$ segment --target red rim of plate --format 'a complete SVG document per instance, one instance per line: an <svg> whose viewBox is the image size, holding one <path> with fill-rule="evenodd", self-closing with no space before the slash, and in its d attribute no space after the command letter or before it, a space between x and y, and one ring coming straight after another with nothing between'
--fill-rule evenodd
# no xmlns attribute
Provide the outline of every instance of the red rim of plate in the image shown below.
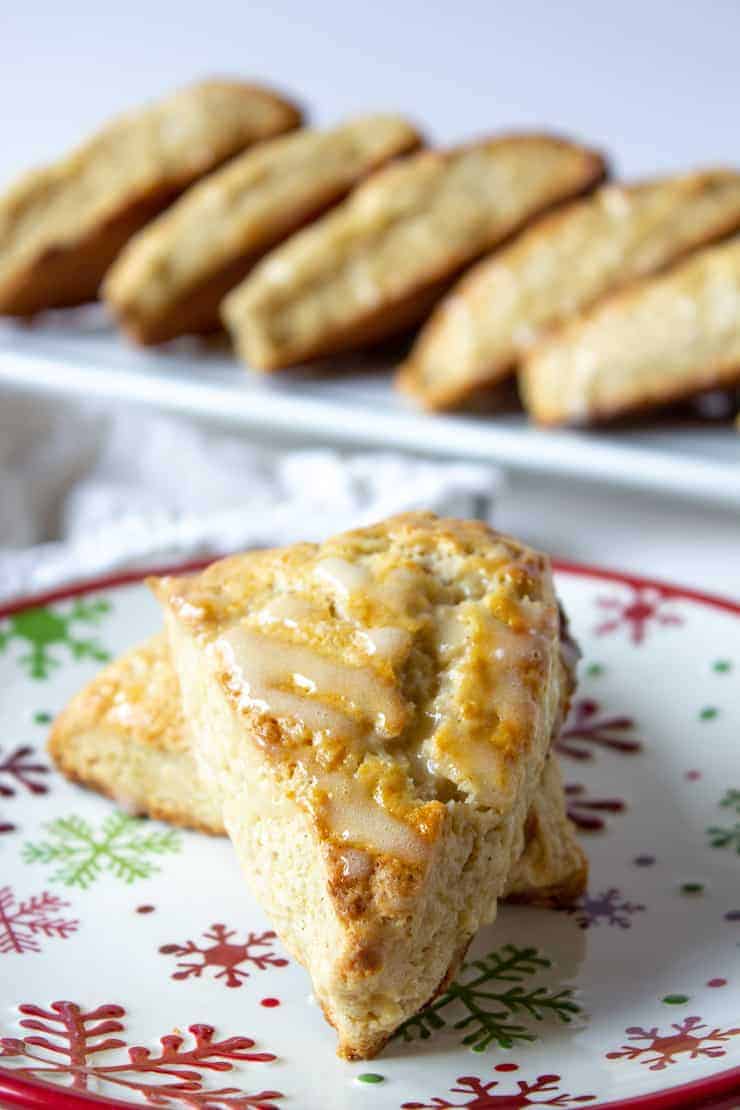
<svg viewBox="0 0 740 1110"><path fill-rule="evenodd" d="M683 1106L704 1110L735 1110L737 1104L726 1098L740 1092L740 1066L726 1071L657 1092L633 1096L606 1103L589 1104L596 1110L673 1110ZM32 1110L89 1110L92 1106L128 1109L138 1104L80 1091L75 1091L42 1081L15 1075L12 1069L0 1068L0 1104ZM139 582L151 575L181 574L201 569L214 561L215 557L207 559L145 570L139 570L95 578L43 594L20 599L0 607L0 620L22 610L51 603L94 591L119 587ZM554 559L553 566L556 572L624 584L634 588L656 590L664 597L674 597L710 606L740 616L740 603L729 599L642 576Z"/></svg>

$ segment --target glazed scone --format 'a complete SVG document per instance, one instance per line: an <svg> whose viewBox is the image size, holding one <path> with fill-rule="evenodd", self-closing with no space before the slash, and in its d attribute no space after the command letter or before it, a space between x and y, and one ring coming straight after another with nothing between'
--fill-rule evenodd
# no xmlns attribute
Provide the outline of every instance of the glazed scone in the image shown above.
<svg viewBox="0 0 740 1110"><path fill-rule="evenodd" d="M541 220L505 247L474 267L442 300L420 333L397 379L398 386L429 410L453 408L481 388L495 385L514 371L525 353L544 330L583 310L605 294L663 268L697 248L740 228L740 173L729 170L712 170L632 185L605 185L587 198Z"/></svg>
<svg viewBox="0 0 740 1110"><path fill-rule="evenodd" d="M48 308L79 304L96 298L102 277L127 240L195 180L254 143L298 127L302 115L292 103L262 87L237 81L207 80L183 89L166 98L113 120L77 149L51 165L29 172L0 197L0 314L27 316Z"/></svg>
<svg viewBox="0 0 740 1110"><path fill-rule="evenodd" d="M479 925L493 920L514 861L522 855L526 822L544 769L551 737L559 726L573 684L561 651L558 609L547 558L475 522L440 520L430 514L409 514L326 541L226 558L193 578L164 578L152 584L166 612L170 643L201 775L221 801L224 821L251 886L289 949L307 967L324 1013L339 1035L339 1053L351 1059L375 1055L399 1024L427 1002L452 973Z"/></svg>
<svg viewBox="0 0 740 1110"><path fill-rule="evenodd" d="M702 250L660 275L606 298L534 348L520 370L520 389L527 412L539 423L550 424L598 422L634 411L674 402L706 390L732 385L740 381L740 237Z"/></svg>
<svg viewBox="0 0 740 1110"><path fill-rule="evenodd" d="M187 191L181 199L129 242L104 281L103 295L124 328L138 343L160 343L182 334L215 331L220 325L219 307L226 293L241 281L260 258L283 239L340 200L370 171L420 145L420 134L399 116L378 115L361 117L327 131L302 130L246 152Z"/></svg>
<svg viewBox="0 0 740 1110"><path fill-rule="evenodd" d="M601 157L577 144L544 135L523 134L491 139L447 152L427 151L412 155L375 174L334 211L269 254L225 300L222 313L240 355L252 367L266 372L369 343L400 331L419 321L462 269L549 206L589 190L605 173Z"/></svg>
<svg viewBox="0 0 740 1110"><path fill-rule="evenodd" d="M64 775L112 798L126 810L216 834L224 833L220 807L197 775L181 705L178 680L171 663L166 636L161 633L104 668L96 678L80 691L54 721L47 749Z"/></svg>
<svg viewBox="0 0 740 1110"><path fill-rule="evenodd" d="M225 835L219 804L200 782L182 709L178 679L173 669L165 635L161 633L107 666L73 698L55 720L47 748L60 771L72 781L80 783L111 797L126 810L217 835ZM565 904L584 889L585 863L566 813L566 803L555 758L549 758L527 819L524 851L508 878L505 894L529 903Z"/></svg>

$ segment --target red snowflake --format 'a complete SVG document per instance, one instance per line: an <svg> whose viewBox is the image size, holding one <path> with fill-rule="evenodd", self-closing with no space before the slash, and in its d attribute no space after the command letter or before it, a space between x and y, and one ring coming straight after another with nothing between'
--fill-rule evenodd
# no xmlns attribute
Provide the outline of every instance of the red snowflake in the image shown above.
<svg viewBox="0 0 740 1110"><path fill-rule="evenodd" d="M11 953L40 952L40 939L44 937L64 939L77 930L79 922L59 916L61 911L70 905L57 896L44 892L23 901L17 901L10 886L0 887L0 955Z"/></svg>
<svg viewBox="0 0 740 1110"><path fill-rule="evenodd" d="M45 1035L0 1038L0 1058L23 1058L32 1062L16 1069L17 1074L30 1078L68 1077L72 1088L85 1091L101 1082L138 1093L151 1105L161 1106L182 1105L201 1109L221 1107L231 1110L275 1110L274 1101L284 1097L280 1092L267 1090L250 1095L234 1087L205 1089L203 1071L225 1072L233 1070L233 1061L268 1062L276 1059L271 1053L251 1052L255 1042L246 1037L234 1037L218 1042L213 1040L214 1030L210 1025L194 1024L188 1027L195 1045L185 1050L183 1036L171 1034L160 1037L161 1050L153 1052L147 1047L128 1047L125 1040L107 1035L123 1032L124 1007L105 1003L86 1013L74 1002L56 1001L46 1010L31 1004L20 1005L19 1012L28 1016L20 1023L22 1027ZM127 1047L127 1058L118 1063L102 1064L93 1062L96 1054Z"/></svg>
<svg viewBox="0 0 740 1110"><path fill-rule="evenodd" d="M477 1076L459 1076L455 1082L459 1085L450 1089L451 1094L469 1095L473 1097L465 1102L451 1102L445 1098L435 1097L428 1103L408 1102L403 1104L402 1110L435 1110L462 1107L478 1110L517 1110L522 1107L537 1106L567 1107L594 1100L596 1096L592 1094L574 1096L567 1093L559 1093L548 1099L531 1099L529 1095L557 1092L561 1076L553 1074L541 1075L532 1083L522 1080L517 1081L517 1091L507 1094L491 1094L493 1090L499 1086L499 1080L486 1083Z"/></svg>
<svg viewBox="0 0 740 1110"><path fill-rule="evenodd" d="M600 715L602 706L596 701L591 699L581 699L574 704L571 714L555 745L558 752L580 760L589 760L594 757L590 746L599 746L624 754L636 754L642 750L642 742L637 738L617 735L634 729L635 723L633 719L625 715L609 716Z"/></svg>
<svg viewBox="0 0 740 1110"><path fill-rule="evenodd" d="M0 760L0 797L10 797L14 796L19 786L34 794L45 794L50 789L46 783L38 781L38 776L50 774L50 768L40 763L29 761L34 749L29 746L19 746L10 754ZM0 748L0 757L2 752Z"/></svg>
<svg viewBox="0 0 740 1110"><path fill-rule="evenodd" d="M645 906L624 900L618 889L610 888L597 895L585 894L574 905L562 907L560 911L573 915L582 929L598 925L602 920L607 924L626 929L631 927L631 915L645 910Z"/></svg>
<svg viewBox="0 0 740 1110"><path fill-rule="evenodd" d="M595 628L596 635L604 635L616 631L624 624L629 630L629 638L633 644L638 645L645 641L647 627L652 623L663 626L684 624L683 618L666 607L672 603L672 599L662 590L652 587L644 587L630 586L631 596L626 600L622 597L612 596L597 599L597 605L606 612L606 619Z"/></svg>
<svg viewBox="0 0 740 1110"><path fill-rule="evenodd" d="M601 813L615 814L625 812L626 804L622 799L614 798L593 798L587 792L586 787L578 783L570 783L565 786L564 790L566 797L568 816L579 829L586 831L603 831L607 825Z"/></svg>
<svg viewBox="0 0 740 1110"><path fill-rule="evenodd" d="M4 820L0 820L0 834L9 833L15 831L16 827L15 825L11 823Z"/></svg>
<svg viewBox="0 0 740 1110"><path fill-rule="evenodd" d="M249 977L249 972L241 968L240 964L251 964L263 971L268 967L286 967L289 961L270 950L277 935L270 930L261 934L249 933L245 941L238 943L231 941L237 930L227 930L225 925L216 923L201 935L213 944L200 946L190 939L183 944L170 943L159 948L162 954L180 956L201 956L197 962L179 961L177 966L183 970L172 973L172 979L181 980L193 976L199 978L207 967L220 968L215 978L225 978L226 987L240 987L245 979Z"/></svg>
<svg viewBox="0 0 740 1110"><path fill-rule="evenodd" d="M621 1051L607 1053L607 1059L626 1059L630 1060L645 1057L639 1061L652 1071L661 1070L674 1063L678 1055L687 1055L689 1059L696 1059L702 1056L712 1058L725 1056L726 1051L722 1044L731 1038L740 1035L740 1028L733 1028L722 1031L718 1027L708 1032L700 1032L708 1028L698 1016L686 1017L680 1024L672 1024L671 1029L676 1031L661 1035L657 1026L647 1030L640 1027L628 1027L625 1031L630 1040L648 1042L640 1047L633 1045L623 1045Z"/></svg>

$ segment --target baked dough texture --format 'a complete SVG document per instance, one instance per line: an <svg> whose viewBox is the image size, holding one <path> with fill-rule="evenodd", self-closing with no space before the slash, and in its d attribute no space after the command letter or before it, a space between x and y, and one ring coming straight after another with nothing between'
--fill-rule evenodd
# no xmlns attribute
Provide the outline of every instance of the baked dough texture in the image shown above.
<svg viewBox="0 0 740 1110"><path fill-rule="evenodd" d="M702 250L660 275L640 282L605 299L535 347L525 361L520 374L520 391L529 414L541 424L585 423L598 422L630 412L680 400L705 390L732 385L740 381L740 237Z"/></svg>
<svg viewBox="0 0 740 1110"><path fill-rule="evenodd" d="M254 369L270 371L377 341L419 322L460 271L548 207L589 190L606 172L599 155L577 144L545 135L522 134L494 138L446 152L424 150L376 173L335 210L270 253L224 301L223 316L241 356Z"/></svg>
<svg viewBox="0 0 740 1110"><path fill-rule="evenodd" d="M399 115L364 116L329 130L302 130L246 152L187 191L171 208L132 239L113 266L104 283L104 296L124 329L139 343L159 343L183 334L217 330L220 325L219 306L224 297L268 250L342 198L370 171L420 145L420 134Z"/></svg>
<svg viewBox="0 0 740 1110"><path fill-rule="evenodd" d="M221 801L223 817L251 887L289 949L309 970L317 998L339 1037L339 1054L356 1059L374 1055L401 1022L422 1007L450 977L479 926L493 920L515 861L523 855L526 822L545 769L551 737L559 728L573 684L562 652L558 609L547 558L479 523L439 519L430 514L407 514L329 541L226 558L193 578L163 578L152 584L166 611L169 638L201 776Z"/></svg>
<svg viewBox="0 0 740 1110"><path fill-rule="evenodd" d="M162 632L107 666L71 700L54 722L47 747L57 767L69 778L111 797L126 810L216 834L224 833L220 807L198 778L182 708L178 681L172 666L166 637Z"/></svg>
<svg viewBox="0 0 740 1110"><path fill-rule="evenodd" d="M690 252L740 228L740 172L719 169L665 178L629 186L607 184L585 199L542 219L504 248L479 263L449 292L424 326L398 376L398 386L428 409L440 410L457 406L480 388L494 385L511 374L542 331L561 323L619 287L664 268Z"/></svg>
<svg viewBox="0 0 740 1110"><path fill-rule="evenodd" d="M70 701L54 722L47 748L60 771L67 777L111 797L126 810L217 835L226 835L219 804L200 782L181 703L179 684L171 662L166 636L162 632L108 665ZM548 759L526 823L524 851L508 879L505 894L515 900L541 904L566 903L582 892L587 868L567 815L561 779L555 758Z"/></svg>
<svg viewBox="0 0 740 1110"><path fill-rule="evenodd" d="M96 298L102 277L127 240L190 184L248 146L299 126L301 115L295 105L263 87L236 81L209 80L187 87L151 105L118 117L61 160L26 174L0 198L0 314L27 316L48 308L79 304Z"/></svg>

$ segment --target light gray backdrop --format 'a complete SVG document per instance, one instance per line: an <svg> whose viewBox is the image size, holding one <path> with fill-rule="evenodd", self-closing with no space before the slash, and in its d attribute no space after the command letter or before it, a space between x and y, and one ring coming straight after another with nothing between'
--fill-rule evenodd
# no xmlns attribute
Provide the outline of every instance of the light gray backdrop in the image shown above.
<svg viewBox="0 0 740 1110"><path fill-rule="evenodd" d="M0 0L0 182L28 164L58 154L108 114L203 74L215 73L255 75L296 91L322 123L365 108L403 109L427 125L433 137L446 141L502 127L545 126L569 131L613 152L619 170L632 175L686 165L740 159L740 0L662 0L590 2L423 0L323 0L269 3L229 0L87 0Z"/></svg>

